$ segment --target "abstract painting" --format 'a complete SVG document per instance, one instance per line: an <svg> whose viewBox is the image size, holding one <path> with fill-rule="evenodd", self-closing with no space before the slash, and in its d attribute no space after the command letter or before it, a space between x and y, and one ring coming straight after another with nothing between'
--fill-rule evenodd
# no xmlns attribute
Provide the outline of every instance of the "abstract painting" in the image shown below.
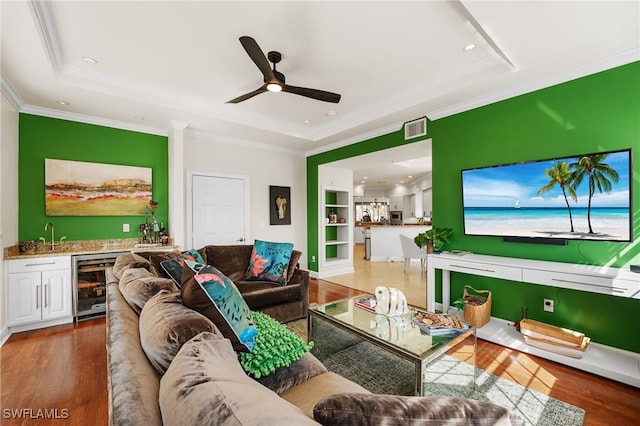
<svg viewBox="0 0 640 426"><path fill-rule="evenodd" d="M144 215L146 206L152 197L152 168L75 161L52 159L45 159L45 204L47 216L121 216Z"/></svg>

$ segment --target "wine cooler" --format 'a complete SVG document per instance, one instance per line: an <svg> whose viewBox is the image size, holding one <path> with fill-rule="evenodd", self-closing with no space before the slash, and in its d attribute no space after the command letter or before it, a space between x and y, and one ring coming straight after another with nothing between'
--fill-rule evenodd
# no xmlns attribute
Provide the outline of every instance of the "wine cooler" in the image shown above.
<svg viewBox="0 0 640 426"><path fill-rule="evenodd" d="M106 311L106 270L114 265L116 257L125 252L118 252L114 253L108 253L72 256L74 295L74 316L76 321L87 319L97 316L104 315Z"/></svg>

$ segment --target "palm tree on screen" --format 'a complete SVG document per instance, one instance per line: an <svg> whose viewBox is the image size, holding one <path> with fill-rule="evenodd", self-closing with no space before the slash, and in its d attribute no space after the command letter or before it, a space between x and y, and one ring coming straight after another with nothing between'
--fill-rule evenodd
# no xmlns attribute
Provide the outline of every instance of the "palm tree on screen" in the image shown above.
<svg viewBox="0 0 640 426"><path fill-rule="evenodd" d="M617 183L619 178L618 172L610 166L604 162L609 154L594 154L580 157L577 162L571 164L570 166L574 170L574 181L572 185L576 189L586 176L588 180L588 205L587 214L589 233L594 234L591 223L591 202L596 190L601 193L606 192L611 192L612 187L611 182Z"/></svg>
<svg viewBox="0 0 640 426"><path fill-rule="evenodd" d="M570 170L569 165L565 162L560 163L553 163L551 168L544 171L545 175L550 178L549 182L546 185L539 189L538 194L539 195L550 190L557 185L561 188L568 211L570 222L570 232L574 232L574 228L571 208L568 199L568 194L577 203L577 196L573 186L572 188L573 174Z"/></svg>

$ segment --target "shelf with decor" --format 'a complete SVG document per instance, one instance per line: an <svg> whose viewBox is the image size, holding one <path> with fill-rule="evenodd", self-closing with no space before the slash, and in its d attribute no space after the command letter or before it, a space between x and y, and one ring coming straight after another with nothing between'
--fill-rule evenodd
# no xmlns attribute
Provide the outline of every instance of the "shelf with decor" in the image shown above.
<svg viewBox="0 0 640 426"><path fill-rule="evenodd" d="M324 186L320 190L321 195L320 254L320 266L334 266L343 263L347 264L352 264L352 233L351 229L352 225L352 197L351 190L347 188Z"/></svg>

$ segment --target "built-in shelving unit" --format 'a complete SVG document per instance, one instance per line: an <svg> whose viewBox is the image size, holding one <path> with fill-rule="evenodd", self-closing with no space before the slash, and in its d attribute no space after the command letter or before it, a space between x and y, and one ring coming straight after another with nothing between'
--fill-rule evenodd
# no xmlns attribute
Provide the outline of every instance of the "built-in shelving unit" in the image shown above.
<svg viewBox="0 0 640 426"><path fill-rule="evenodd" d="M352 248L353 244L352 239L353 231L352 194L350 189L330 186L322 186L321 190L320 238L320 276L334 275L338 273L349 273L353 271ZM335 222L330 219L335 213Z"/></svg>

